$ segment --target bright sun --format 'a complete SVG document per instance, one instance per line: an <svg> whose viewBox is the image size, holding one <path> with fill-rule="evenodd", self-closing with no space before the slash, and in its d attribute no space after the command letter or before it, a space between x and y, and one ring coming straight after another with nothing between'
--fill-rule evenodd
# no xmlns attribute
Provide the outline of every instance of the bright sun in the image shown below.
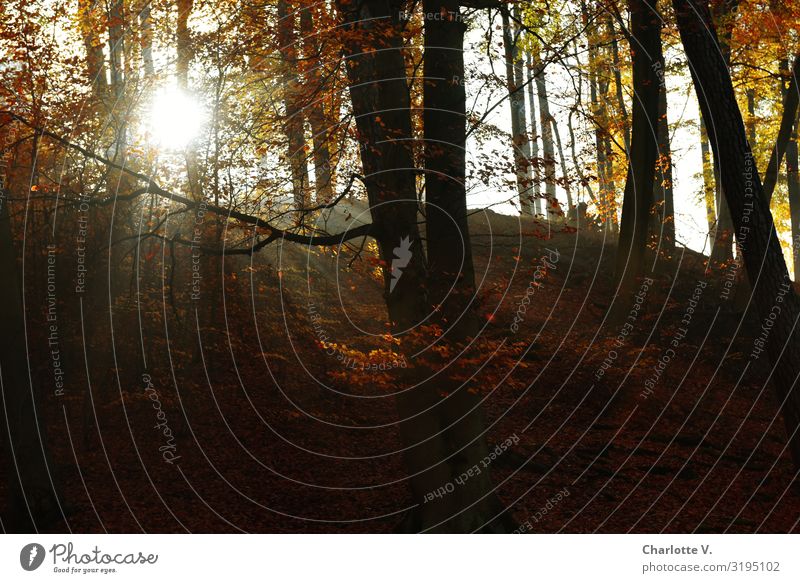
<svg viewBox="0 0 800 583"><path fill-rule="evenodd" d="M172 150L179 150L185 148L198 134L205 120L205 114L201 106L189 95L175 87L160 90L155 96L151 105L149 120L149 132L159 147Z"/></svg>

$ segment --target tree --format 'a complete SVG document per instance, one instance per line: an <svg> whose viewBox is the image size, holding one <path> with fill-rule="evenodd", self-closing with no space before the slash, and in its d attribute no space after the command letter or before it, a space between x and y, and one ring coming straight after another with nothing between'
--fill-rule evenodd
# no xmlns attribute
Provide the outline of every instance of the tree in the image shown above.
<svg viewBox="0 0 800 583"><path fill-rule="evenodd" d="M631 18L633 85L634 98L633 104L631 149L623 201L619 243L616 259L616 275L624 295L632 290L632 283L643 270L647 243L647 236L653 198L656 164L658 156L659 89L662 80L657 73L663 70L663 59L661 43L661 19L654 1L648 0L630 0L629 7Z"/></svg>
<svg viewBox="0 0 800 583"><path fill-rule="evenodd" d="M464 27L457 2L425 2L424 11L445 16L425 20L425 97L425 158L428 271L417 226L417 204L411 144L410 96L406 80L398 6L388 1L338 0L337 7L345 24L348 74L353 111L356 118L363 170L380 253L387 266L392 264L395 248L405 248L407 261L401 278L392 286L391 270L384 270L384 285L387 308L397 334L404 336L405 348L409 348L408 332L432 313L443 330L442 341L459 344L475 332L476 318L471 306L474 284L466 216L464 181L465 103L462 56ZM405 445L413 497L419 506L406 526L411 530L468 532L476 529L501 530L508 528L487 473L442 497L431 496L480 461L487 450L479 401L472 388L451 378L432 363L430 370L417 371L412 387L397 396L401 436ZM455 281L455 293L447 295L445 291ZM441 390L452 391L445 398Z"/></svg>
<svg viewBox="0 0 800 583"><path fill-rule="evenodd" d="M658 149L658 156L654 195L654 200L657 206L654 216L654 232L661 248L670 254L674 251L675 241L674 200L672 157L671 151L669 122L667 108L667 89L663 76L659 86Z"/></svg>
<svg viewBox="0 0 800 583"><path fill-rule="evenodd" d="M530 129L531 161L533 184L533 212L536 217L542 215L541 202L541 184L542 180L539 156L539 147L538 143L539 137L536 118L536 105L534 89L534 82L532 74L533 68L532 58L529 52L526 51L526 90L530 115Z"/></svg>
<svg viewBox="0 0 800 583"><path fill-rule="evenodd" d="M6 421L8 433L2 439L9 466L5 471L8 478L10 494L3 527L6 532L21 533L38 531L54 520L63 517L60 489L50 457L46 428L41 422L43 389L34 383L28 351L27 338L16 253L11 229L8 193L6 189L6 162L4 156L0 170L0 272L5 283L0 288L0 317L4 323L4 330L0 338L0 413ZM12 142L5 134L0 142L5 145ZM6 118L3 125L8 127Z"/></svg>
<svg viewBox="0 0 800 583"><path fill-rule="evenodd" d="M300 10L300 33L302 38L305 85L304 95L307 103L303 109L307 114L312 136L316 196L318 202L329 202L333 197L333 174L331 148L332 129L330 125L330 117L325 110L328 89L323 78L323 47L314 31L315 19L319 26L322 13L314 3L307 5Z"/></svg>
<svg viewBox="0 0 800 583"><path fill-rule="evenodd" d="M798 171L799 158L798 153L798 120L796 120L786 151L786 174L787 186L790 209L791 231L791 248L793 260L793 270L795 282L800 278L800 178Z"/></svg>
<svg viewBox="0 0 800 583"><path fill-rule="evenodd" d="M527 133L527 124L525 108L525 96L523 92L522 73L522 51L520 47L520 29L511 26L509 11L503 8L502 12L503 34L503 42L505 51L506 71L506 78L511 116L513 156L519 197L520 212L524 215L534 215L534 207L531 197L531 148Z"/></svg>
<svg viewBox="0 0 800 583"><path fill-rule="evenodd" d="M733 260L733 225L730 212L722 188L722 181L719 168L720 164L719 160L714 155L713 160L713 172L715 185L716 213L717 218L710 260L712 264L725 264ZM719 0L712 4L712 19L719 32L719 47L727 67L730 71L731 42L732 34L740 0ZM705 127L708 131L708 123Z"/></svg>
<svg viewBox="0 0 800 583"><path fill-rule="evenodd" d="M758 171L755 164L725 58L719 49L719 41L707 2L703 0L673 0L679 30L703 116L708 126L708 134L715 157L719 161L723 192L732 216L738 244L753 291L753 301L761 321L774 320L771 333L764 342L766 352L774 368L772 378L784 418L792 457L796 466L800 468L800 395L797 384L800 373L800 362L795 356L800 353L800 334L796 326L800 310L800 302L791 287L788 272Z"/></svg>
<svg viewBox="0 0 800 583"><path fill-rule="evenodd" d="M556 196L556 175L555 171L556 165L553 135L549 103L545 68L538 53L533 53L534 75L539 103L540 125L542 136L542 157L545 186L545 196L547 208L547 216L552 218L564 215Z"/></svg>
<svg viewBox="0 0 800 583"><path fill-rule="evenodd" d="M286 137L286 155L290 167L292 191L295 209L304 209L307 205L308 175L307 160L305 148L305 118L302 106L302 95L298 64L299 64L296 31L296 14L289 5L287 0L278 0L278 41L281 60L284 101L284 130Z"/></svg>

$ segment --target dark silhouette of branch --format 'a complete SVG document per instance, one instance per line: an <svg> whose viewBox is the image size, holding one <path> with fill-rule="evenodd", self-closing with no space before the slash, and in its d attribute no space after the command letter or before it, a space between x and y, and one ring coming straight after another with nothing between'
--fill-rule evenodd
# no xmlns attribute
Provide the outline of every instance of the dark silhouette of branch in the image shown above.
<svg viewBox="0 0 800 583"><path fill-rule="evenodd" d="M203 206L204 211L268 230L269 235L251 247L233 250L223 251L203 248L204 252L227 253L252 253L279 239L307 245L320 246L334 246L355 238L373 235L373 225L369 223L341 233L329 235L304 235L276 227L264 219L238 211L199 201L171 192L161 187L150 177L114 162L53 132L37 126L23 117L10 111L0 109L0 115L6 115L44 136L58 143L106 166L124 173L147 185L124 195L117 195L89 203L97 205L105 205L113 202L132 200L145 194L152 194L182 204L188 209L195 209ZM343 192L332 201L309 209L296 209L304 215L317 210L332 208L343 198L348 195L357 177L363 182L363 177L353 174Z"/></svg>

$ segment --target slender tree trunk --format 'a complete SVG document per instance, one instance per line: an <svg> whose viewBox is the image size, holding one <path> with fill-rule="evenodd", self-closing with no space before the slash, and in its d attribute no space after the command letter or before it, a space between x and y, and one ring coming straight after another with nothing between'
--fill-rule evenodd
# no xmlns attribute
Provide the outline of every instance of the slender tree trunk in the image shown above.
<svg viewBox="0 0 800 583"><path fill-rule="evenodd" d="M307 207L308 173L305 145L304 117L300 100L300 82L297 75L298 69L297 41L295 25L296 16L286 0L278 0L277 9L279 22L278 31L278 41L281 58L285 110L284 131L287 138L287 158L290 167L292 190L295 208L300 209Z"/></svg>
<svg viewBox="0 0 800 583"><path fill-rule="evenodd" d="M755 151L756 145L756 123L755 100L755 91L751 88L746 88L747 109L748 113L746 121L747 133L751 149Z"/></svg>
<svg viewBox="0 0 800 583"><path fill-rule="evenodd" d="M176 4L177 12L176 43L177 54L176 65L177 88L185 93L189 88L189 69L194 56L192 44L191 30L188 25L188 21L194 7L194 0L177 0ZM190 197L194 200L203 200L203 186L201 182L196 151L192 144L188 144L185 150L186 165Z"/></svg>
<svg viewBox="0 0 800 583"><path fill-rule="evenodd" d="M528 128L526 109L525 93L522 89L525 84L524 64L523 57L526 53L521 46L522 30L516 26L514 33L513 55L514 59L514 85L518 90L515 99L517 103L516 113L519 118L518 124L522 133L520 137L522 153L524 159L525 185L524 197L528 202L528 214L534 214L535 206L532 197L533 169L530 137L527 132ZM514 15L517 22L522 20L518 3L514 7Z"/></svg>
<svg viewBox="0 0 800 583"><path fill-rule="evenodd" d="M787 185L791 220L792 242L793 272L795 281L800 280L800 177L798 174L798 124L800 121L796 121L794 128L787 146L786 155L786 167Z"/></svg>
<svg viewBox="0 0 800 583"><path fill-rule="evenodd" d="M723 191L724 186L721 175L720 162L716 154L712 152L714 161L713 166L713 171L715 187L715 199L716 205L715 210L717 218L715 236L711 256L711 260L712 264L724 264L730 262L733 258L733 223L726 196ZM711 141L713 144L713 137Z"/></svg>
<svg viewBox="0 0 800 583"><path fill-rule="evenodd" d="M114 94L117 99L121 98L124 80L124 75L122 59L124 52L124 37L123 30L124 18L123 13L124 7L123 0L111 0L108 18L109 44L109 59L111 78L111 83L114 90Z"/></svg>
<svg viewBox="0 0 800 583"><path fill-rule="evenodd" d="M707 122L712 149L722 165L723 192L730 209L747 274L753 288L754 304L761 322L770 322L771 332L761 345L754 344L750 359L757 359L764 348L774 367L772 378L784 418L791 452L796 467L800 467L800 394L797 385L800 374L800 331L796 326L800 310L800 303L792 288L779 240L749 144L726 62L720 53L718 41L707 3L701 0L672 0L683 45L688 59L701 110Z"/></svg>
<svg viewBox="0 0 800 583"><path fill-rule="evenodd" d="M630 156L630 123L627 110L624 99L624 95L621 74L621 65L618 46L617 33L612 18L607 16L606 21L611 41L610 41L612 53L612 62L617 104L622 122L624 144L626 156Z"/></svg>
<svg viewBox="0 0 800 583"><path fill-rule="evenodd" d="M717 223L715 206L715 184L710 151L705 123L701 114L700 119L700 141L702 161L703 191L705 204L709 239L712 249L716 235L716 223Z"/></svg>
<svg viewBox="0 0 800 583"><path fill-rule="evenodd" d="M722 179L720 173L720 162L715 153L713 157L713 169L715 185L716 211L717 220L715 236L710 258L712 264L726 264L733 260L733 222L723 190ZM731 43L732 33L738 8L741 0L716 0L712 6L712 20L719 31L719 44L717 49L721 54L728 70L730 69Z"/></svg>
<svg viewBox="0 0 800 583"><path fill-rule="evenodd" d="M305 109L308 113L308 119L312 134L315 189L318 202L329 202L333 197L332 168L330 149L330 129L327 125L327 118L324 109L324 99L327 89L324 85L321 73L321 47L314 29L315 18L319 21L319 11L315 12L315 6L312 2L302 8L300 15L300 26L304 54L307 65L305 84L306 88L305 94L308 104Z"/></svg>
<svg viewBox="0 0 800 583"><path fill-rule="evenodd" d="M145 77L151 78L155 73L152 49L153 38L151 9L150 0L144 0L144 5L139 13L139 25L141 33L141 51Z"/></svg>
<svg viewBox="0 0 800 583"><path fill-rule="evenodd" d="M556 192L556 178L555 169L556 165L552 127L545 70L543 65L539 63L539 55L532 55L536 64L534 75L536 82L539 103L540 125L542 132L542 151L545 187L545 194L547 209L547 216L552 219L563 216L563 212L557 199Z"/></svg>
<svg viewBox="0 0 800 583"><path fill-rule="evenodd" d="M127 79L124 60L127 28L125 18L125 0L111 0L108 15L109 53L109 66L112 96L108 109L111 125L115 135L113 161L122 166L127 165L128 143L128 105L124 95ZM122 243L115 243L109 250L109 286L111 303L123 291L128 280L123 270L126 249ZM112 237L113 241L124 239L131 234L131 202L121 202L114 204ZM125 173L114 170L109 172L108 185L110 193L114 195L127 194L132 188L130 177Z"/></svg>
<svg viewBox="0 0 800 583"><path fill-rule="evenodd" d="M569 211L573 211L575 207L573 200L570 180L568 174L565 156L559 130L554 118L551 116L552 132L555 138L562 174L563 183L562 184L566 194Z"/></svg>
<svg viewBox="0 0 800 583"><path fill-rule="evenodd" d="M598 194L596 203L598 212L602 218L604 227L607 232L612 232L615 220L614 195L614 189L610 184L610 177L607 173L607 160L604 134L607 118L605 104L600 98L599 60L597 34L596 30L589 28L587 32L588 52L588 65L591 109L592 122L594 126L594 137L596 157L596 168L598 179ZM581 0L582 21L584 26L589 26L589 15L585 2Z"/></svg>
<svg viewBox="0 0 800 583"><path fill-rule="evenodd" d="M176 0L177 14L176 40L177 44L176 75L179 88L185 90L188 88L188 78L189 68L192 58L192 52L191 35L188 23L189 18L193 9L194 0Z"/></svg>
<svg viewBox="0 0 800 583"><path fill-rule="evenodd" d="M529 141L526 133L525 106L525 95L521 85L517 83L517 63L519 62L521 77L521 58L517 46L517 34L511 25L508 10L502 10L503 34L506 65L506 80L509 97L512 131L512 143L514 163L520 207L520 212L524 215L533 215L533 208L531 197L531 187L528 166L531 158Z"/></svg>
<svg viewBox="0 0 800 583"><path fill-rule="evenodd" d="M526 51L527 89L528 104L530 112L530 132L531 154L531 162L533 186L533 211L536 216L542 216L541 189L542 175L539 154L539 133L537 127L535 94L534 93L534 82L532 74L533 68L531 53Z"/></svg>
<svg viewBox="0 0 800 583"><path fill-rule="evenodd" d="M673 177L670 135L667 105L667 94L666 85L662 77L659 87L658 149L658 158L656 178L654 189L654 200L656 204L656 213L654 213L654 233L660 242L660 248L664 249L668 255L674 250L675 238Z"/></svg>
<svg viewBox="0 0 800 583"><path fill-rule="evenodd" d="M79 0L78 6L80 21L80 25L86 56L87 76L92 85L95 96L101 101L105 98L108 85L102 45L98 32L100 24L100 20L97 14L97 0Z"/></svg>
<svg viewBox="0 0 800 583"><path fill-rule="evenodd" d="M632 50L633 92L637 97L633 102L632 144L624 193L618 250L616 260L616 276L625 295L632 289L635 278L641 274L646 256L648 227L652 204L656 162L658 154L658 139L652 130L658 126L660 80L657 69L663 61L661 42L661 21L654 0L628 0L631 17L631 30L637 49Z"/></svg>

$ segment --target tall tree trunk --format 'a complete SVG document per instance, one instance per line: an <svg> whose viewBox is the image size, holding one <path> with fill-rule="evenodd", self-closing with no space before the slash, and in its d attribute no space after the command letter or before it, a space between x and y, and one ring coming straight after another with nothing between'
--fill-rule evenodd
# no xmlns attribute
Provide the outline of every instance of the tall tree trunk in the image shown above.
<svg viewBox="0 0 800 583"><path fill-rule="evenodd" d="M141 33L141 51L145 77L150 78L155 74L152 47L153 39L152 24L151 7L150 0L144 0L144 5L141 9L138 16L139 20L139 25Z"/></svg>
<svg viewBox="0 0 800 583"><path fill-rule="evenodd" d="M176 41L177 46L176 75L179 88L185 90L188 88L188 74L191 61L193 57L192 54L191 33L188 25L188 20L193 9L194 0L176 0L177 14Z"/></svg>
<svg viewBox="0 0 800 583"><path fill-rule="evenodd" d="M786 170L788 194L790 209L792 240L793 273L795 281L800 280L800 177L798 173L798 128L799 118L796 122L787 147L786 154Z"/></svg>
<svg viewBox="0 0 800 583"><path fill-rule="evenodd" d="M424 252L417 225L416 173L413 162L409 88L407 83L399 5L385 0L336 0L341 15L349 83L370 207L381 258L390 266L395 256L408 260L399 279L388 269L384 270L385 295L389 316L405 351L410 340L403 332L414 328L430 314L426 290L428 286ZM450 389L448 381L435 378L398 394L399 428L404 445L412 495L417 505L407 528L415 530L463 532L478 529L499 513L487 492L488 475L439 497L429 496L459 477L463 469L481 461L483 424L472 404L476 402L466 389L448 399L440 397L441 384ZM432 67L442 72L442 79L433 83L432 93L425 91L426 102L442 103L443 109L433 120L425 119L426 138L431 141L439 134L455 141L448 149L425 148L426 170L438 177L426 185L429 209L438 208L427 234L438 239L430 247L433 261L457 281L458 291L453 302L443 305L441 315L453 339L474 327L469 308L469 286L473 278L469 250L461 236L467 236L463 183L464 106L463 85L452 83L453 75L463 75L462 45L464 29L460 18L426 21L426 45L432 52L425 55L426 76ZM439 294L443 280L434 278L429 281L432 295ZM445 14L458 14L457 3L445 4ZM438 169L447 168L452 177L438 176ZM432 8L425 4L425 9L441 13L441 3ZM463 311L465 317L455 320L453 315Z"/></svg>
<svg viewBox="0 0 800 583"><path fill-rule="evenodd" d="M705 205L709 239L712 249L716 235L716 223L717 223L715 206L715 184L711 156L705 124L701 114L700 119L700 140L702 164L703 190Z"/></svg>
<svg viewBox="0 0 800 583"><path fill-rule="evenodd" d="M506 65L506 81L509 97L512 131L512 143L514 163L520 207L520 212L524 215L533 215L529 166L531 157L530 146L526 132L525 105L525 95L522 89L522 85L517 80L517 66L519 62L519 74L521 78L521 57L518 47L518 34L511 25L508 11L503 9L502 14L504 48Z"/></svg>
<svg viewBox="0 0 800 583"><path fill-rule="evenodd" d="M674 250L675 240L674 200L672 161L669 124L667 106L667 93L665 81L662 77L659 88L658 149L658 158L656 178L654 189L654 200L656 204L656 213L654 213L654 233L660 242L659 247L667 251L668 256Z"/></svg>
<svg viewBox="0 0 800 583"><path fill-rule="evenodd" d="M330 131L324 109L325 95L328 90L324 85L321 73L322 60L320 52L322 48L314 31L314 22L319 20L320 13L316 10L315 3L310 3L302 8L300 15L300 26L304 55L307 66L305 81L306 88L305 97L308 103L305 109L308 113L308 119L312 134L315 189L318 202L329 202L333 197L332 168L330 149Z"/></svg>
<svg viewBox="0 0 800 583"><path fill-rule="evenodd" d="M533 211L535 216L542 216L541 189L542 175L539 156L539 133L537 127L536 104L534 90L534 80L532 75L533 67L532 58L530 52L526 51L526 72L528 106L530 111L530 132L531 154L531 163L533 186Z"/></svg>
<svg viewBox="0 0 800 583"><path fill-rule="evenodd" d="M38 532L56 519L63 518L59 486L53 474L53 465L50 458L44 421L42 417L42 390L33 384L27 350L27 342L20 282L15 248L12 235L6 185L5 159L0 170L0 269L3 281L0 291L0 319L3 323L3 332L0 336L0 410L4 427L2 441L9 466L5 470L8 481L8 508L3 508L3 527L6 532L27 533Z"/></svg>
<svg viewBox="0 0 800 583"><path fill-rule="evenodd" d="M712 167L715 187L715 213L717 218L712 249L710 257L711 264L724 264L730 262L733 258L733 223L727 201L723 191L723 186L722 178L720 174L720 162L715 152L712 152L712 157L713 163Z"/></svg>
<svg viewBox="0 0 800 583"><path fill-rule="evenodd" d="M555 169L556 165L553 136L545 69L541 63L539 55L535 53L533 57L536 64L534 74L539 104L540 124L542 132L542 152L545 188L545 196L547 208L547 216L552 219L564 215L556 196L556 176Z"/></svg>
<svg viewBox="0 0 800 583"><path fill-rule="evenodd" d="M102 45L98 32L100 25L98 14L97 0L79 0L78 6L81 32L86 54L87 77L92 85L95 96L101 101L105 98L108 85L106 75L105 60Z"/></svg>
<svg viewBox="0 0 800 583"><path fill-rule="evenodd" d="M111 84L114 90L114 95L116 99L120 98L122 94L125 77L123 69L124 39L124 7L123 0L111 0L108 16L109 46L109 61L111 77Z"/></svg>
<svg viewBox="0 0 800 583"><path fill-rule="evenodd" d="M745 92L746 94L748 115L746 120L747 134L751 149L755 151L756 145L756 123L755 100L755 90L752 88L747 88Z"/></svg>
<svg viewBox="0 0 800 583"><path fill-rule="evenodd" d="M528 128L526 109L525 93L522 89L525 84L524 64L523 57L526 53L521 46L522 34L521 28L517 26L514 33L513 55L514 59L514 84L518 91L515 95L519 125L521 129L522 155L524 159L525 183L525 198L528 202L528 214L535 214L535 205L532 199L533 172L531 142L527 132ZM516 22L520 22L521 18L519 4L515 4L514 9L514 15Z"/></svg>
<svg viewBox="0 0 800 583"><path fill-rule="evenodd" d="M726 199L722 190L723 186L720 174L720 163L715 153L712 158L715 184L716 214L717 218L715 236L710 256L711 264L722 264L729 263L733 258L733 223ZM730 69L731 43L732 33L739 5L741 0L715 0L712 5L712 20L719 33L717 50L720 51L727 68Z"/></svg>
<svg viewBox="0 0 800 583"><path fill-rule="evenodd" d="M111 125L115 135L113 161L121 166L127 165L128 125L128 109L125 93L127 78L125 68L125 41L128 30L125 19L125 0L110 0L108 16L109 56L109 66L112 96L108 109ZM109 289L111 302L124 289L128 279L122 268L126 254L125 246L121 243L114 243L109 249ZM114 242L131 234L131 202L120 201L114 204L112 218L113 223L111 233ZM109 172L107 184L111 195L127 194L132 188L130 177L125 173L114 170Z"/></svg>
<svg viewBox="0 0 800 583"><path fill-rule="evenodd" d="M605 102L600 100L599 57L599 50L596 30L588 27L587 31L588 53L588 64L591 112L592 122L594 126L594 137L596 157L596 168L598 179L598 194L596 203L598 212L602 218L605 230L611 233L615 221L614 194L614 188L611 184L607 171L608 166L604 133L607 120ZM589 27L590 16L585 2L581 0L582 24Z"/></svg>
<svg viewBox="0 0 800 583"><path fill-rule="evenodd" d="M428 258L429 305L439 306L432 319L444 330L443 341L459 351L478 334L480 327L474 308L475 278L467 219L465 178L466 99L464 83L451 83L451 79L464 79L463 43L466 27L461 18L458 0L424 0L423 9L426 14L435 13L445 15L440 19L425 19L424 90L424 113L426 208L426 227ZM448 372L448 358L430 355L434 362L429 379L418 389L426 394L406 401L406 415L414 414L415 418L407 421L407 430L423 450L428 445L420 440L431 438L414 427L419 416L434 415L431 426L439 425L438 436L445 459L429 460L447 466L452 484L488 454L480 394L473 382L465 383ZM435 530L468 532L485 529L503 510L494 494L490 473L487 469L463 483L436 505L426 502L422 524ZM520 83L522 73L519 55L515 54L515 65L520 64L515 83ZM520 89L518 97L524 112L524 94ZM432 402L435 408L429 412L425 402ZM425 467L414 467L414 471L427 471ZM448 396L444 399L439 398L443 390ZM525 126L524 117L519 121Z"/></svg>
<svg viewBox="0 0 800 583"><path fill-rule="evenodd" d="M287 158L290 167L292 190L295 208L302 209L307 207L308 176L307 159L305 151L305 142L304 119L300 97L300 81L298 77L298 58L295 14L286 0L278 0L277 9L279 23L277 33L282 72L285 109L284 132L287 138Z"/></svg>
<svg viewBox="0 0 800 583"><path fill-rule="evenodd" d="M707 3L703 0L673 0L678 26L702 112L708 126L710 141L716 157L722 165L723 192L729 206L747 274L753 288L753 299L760 321L772 323L768 338L759 337L763 344L755 344L750 358L758 358L763 345L774 367L772 378L784 418L792 457L796 467L800 467L800 392L797 385L800 374L800 331L795 327L800 313L800 302L792 289L779 240L749 144L726 62L719 49L719 44Z"/></svg>
<svg viewBox="0 0 800 583"><path fill-rule="evenodd" d="M572 211L575 207L572 195L572 191L567 169L566 161L560 134L555 120L552 116L550 119L552 126L552 132L555 138L562 174L563 184L567 199L568 206L568 210Z"/></svg>
<svg viewBox="0 0 800 583"><path fill-rule="evenodd" d="M177 86L180 91L186 92L189 88L189 69L194 56L191 33L188 22L194 7L194 0L177 0L176 4L177 12L176 41L177 56L176 63L176 72ZM198 201L203 199L203 189L200 178L196 152L192 144L188 144L185 151L186 165L190 197L194 200Z"/></svg>
<svg viewBox="0 0 800 583"><path fill-rule="evenodd" d="M606 22L610 37L610 41L612 53L612 63L617 103L622 124L622 130L626 156L630 156L630 124L627 109L625 104L621 73L622 66L620 61L617 35L612 18L606 15Z"/></svg>
<svg viewBox="0 0 800 583"><path fill-rule="evenodd" d="M656 162L658 154L658 139L652 130L658 126L660 80L657 69L663 62L661 42L661 21L654 0L628 0L631 17L631 31L636 47L632 51L633 94L637 96L633 103L632 144L624 193L618 250L616 260L616 276L623 294L629 292L636 277L642 272L646 255L648 226L652 204Z"/></svg>

